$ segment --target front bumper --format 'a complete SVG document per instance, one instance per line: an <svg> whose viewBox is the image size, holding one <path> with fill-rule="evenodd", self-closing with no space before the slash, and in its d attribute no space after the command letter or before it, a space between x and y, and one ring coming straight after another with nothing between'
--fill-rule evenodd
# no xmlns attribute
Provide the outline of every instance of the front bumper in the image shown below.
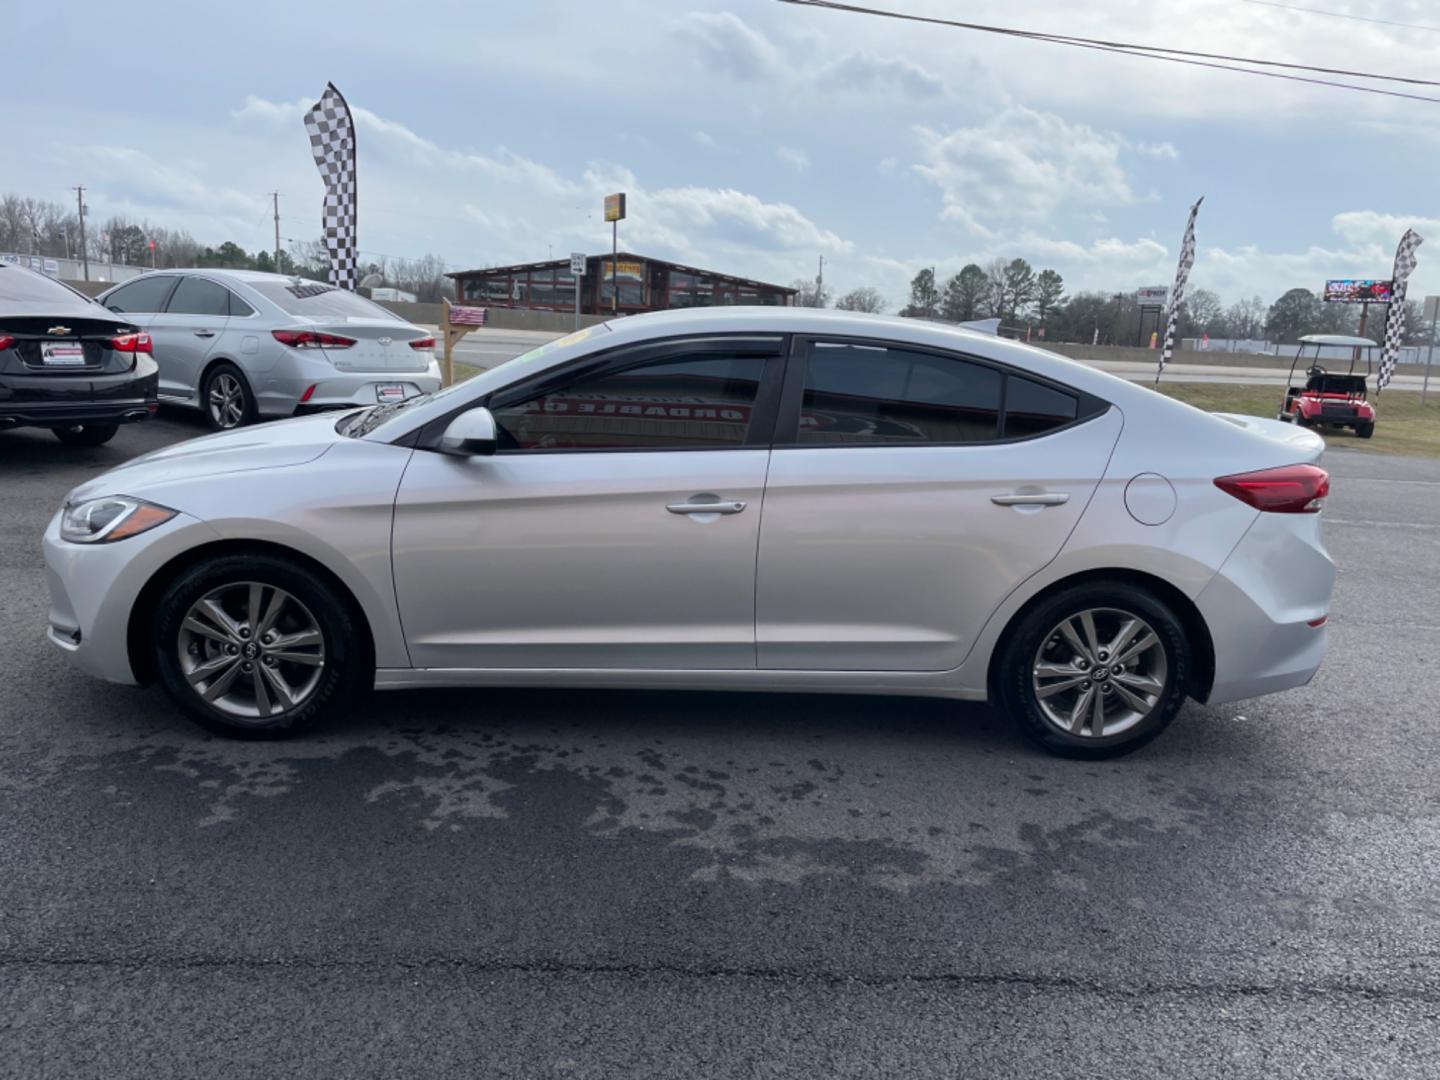
<svg viewBox="0 0 1440 1080"><path fill-rule="evenodd" d="M1337 570L1320 540L1321 514L1261 514L1196 601L1211 633L1215 656L1214 682L1206 702L1218 704L1269 694L1309 683L1326 655L1328 627L1310 625L1328 615Z"/></svg>
<svg viewBox="0 0 1440 1080"><path fill-rule="evenodd" d="M340 372L326 361L311 361L303 371L277 371L255 392L259 414L269 417L370 406L380 403L378 389L382 386L402 386L406 397L437 391L441 385L441 374L438 362L432 359L424 371L395 371ZM313 390L305 401L300 400L313 385Z"/></svg>
<svg viewBox="0 0 1440 1080"><path fill-rule="evenodd" d="M138 682L129 659L129 625L131 613L143 587L168 562L196 544L220 538L209 526L185 513L139 536L109 544L73 544L60 539L60 515L58 511L47 527L42 544L51 601L47 637L79 670L107 681L130 685Z"/></svg>

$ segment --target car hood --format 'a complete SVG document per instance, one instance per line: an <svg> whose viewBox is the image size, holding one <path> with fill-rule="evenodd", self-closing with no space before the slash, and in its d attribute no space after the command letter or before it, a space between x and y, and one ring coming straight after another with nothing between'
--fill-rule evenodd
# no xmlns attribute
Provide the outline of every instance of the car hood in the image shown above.
<svg viewBox="0 0 1440 1080"><path fill-rule="evenodd" d="M124 494L140 497L174 483L246 471L301 465L319 458L342 437L334 430L341 414L333 412L257 425L189 440L137 457L77 487L67 498L67 502L106 495Z"/></svg>

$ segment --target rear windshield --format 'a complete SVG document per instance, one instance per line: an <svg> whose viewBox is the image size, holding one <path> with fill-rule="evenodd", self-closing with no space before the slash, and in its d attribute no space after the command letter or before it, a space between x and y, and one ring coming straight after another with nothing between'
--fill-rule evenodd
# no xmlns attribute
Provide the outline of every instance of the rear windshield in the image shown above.
<svg viewBox="0 0 1440 1080"><path fill-rule="evenodd" d="M320 282L248 281L248 285L289 314L324 319L340 318L381 319L399 322L403 321L384 308L359 295Z"/></svg>
<svg viewBox="0 0 1440 1080"><path fill-rule="evenodd" d="M0 312L13 315L27 314L39 308L45 311L82 311L91 316L100 313L89 309L95 307L93 302L68 286L44 276L0 261Z"/></svg>

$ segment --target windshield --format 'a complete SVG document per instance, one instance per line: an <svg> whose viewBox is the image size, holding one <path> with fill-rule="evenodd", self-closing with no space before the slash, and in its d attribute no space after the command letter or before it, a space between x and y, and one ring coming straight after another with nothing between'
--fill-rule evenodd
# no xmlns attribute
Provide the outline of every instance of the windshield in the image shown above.
<svg viewBox="0 0 1440 1080"><path fill-rule="evenodd" d="M563 363L568 359L567 353L574 347L610 330L602 322L542 344L488 369L481 371L470 370L451 385L433 393L423 394L390 404L372 407L361 413L350 415L336 427L340 434L356 438L365 437L418 403L443 405L452 398L466 394L477 397L519 376L518 368L526 366L546 366L546 362Z"/></svg>
<svg viewBox="0 0 1440 1080"><path fill-rule="evenodd" d="M397 322L404 322L386 309L359 295L319 282L297 279L292 281L272 280L248 281L247 284L288 314L319 319L380 319Z"/></svg>

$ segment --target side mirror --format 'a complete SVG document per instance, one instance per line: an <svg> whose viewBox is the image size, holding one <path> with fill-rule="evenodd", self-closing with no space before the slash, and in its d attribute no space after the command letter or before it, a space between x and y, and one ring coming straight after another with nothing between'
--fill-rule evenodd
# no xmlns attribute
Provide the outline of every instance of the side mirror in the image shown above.
<svg viewBox="0 0 1440 1080"><path fill-rule="evenodd" d="M483 407L476 407L456 416L449 424L442 435L437 448L441 453L465 457L494 454L497 444L496 424L490 409Z"/></svg>

